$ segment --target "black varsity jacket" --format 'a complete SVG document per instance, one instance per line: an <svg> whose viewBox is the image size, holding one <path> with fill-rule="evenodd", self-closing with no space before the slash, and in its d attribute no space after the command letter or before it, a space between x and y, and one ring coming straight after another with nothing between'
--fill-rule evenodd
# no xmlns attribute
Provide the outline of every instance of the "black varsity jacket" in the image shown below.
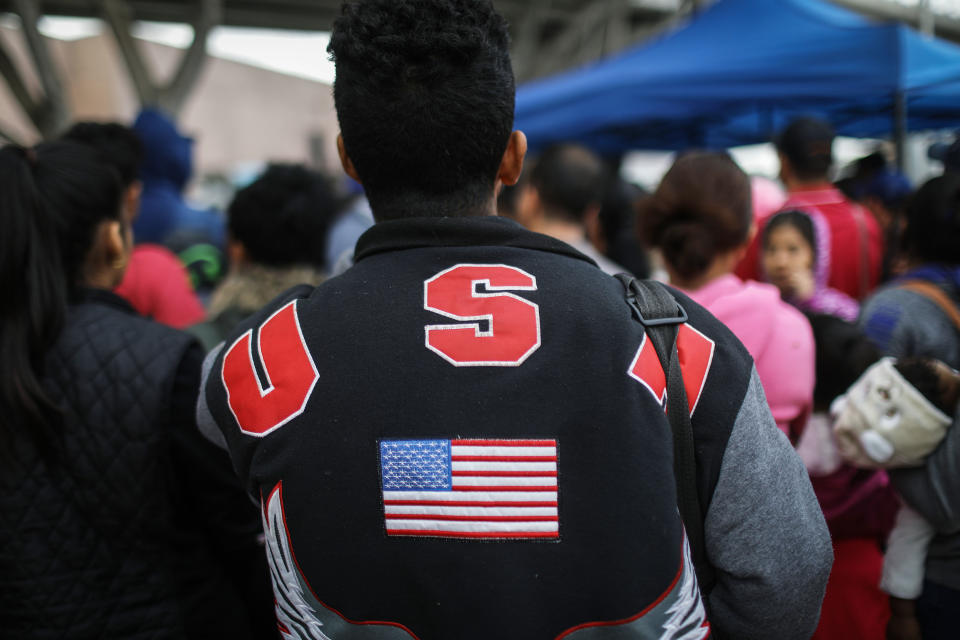
<svg viewBox="0 0 960 640"><path fill-rule="evenodd" d="M525 230L509 220L494 217L401 220L377 224L358 241L355 266L318 287L295 287L236 330L216 356L206 382L204 402L226 441L239 474L262 505L281 633L291 638L594 638L617 628L621 638L706 637L709 632L676 507L670 429L664 415L665 381L652 345L625 302L621 285L568 245ZM679 350L694 427L700 499L704 514L709 510L730 433L751 381L752 360L732 334L699 306L677 292L691 319L680 331Z"/></svg>

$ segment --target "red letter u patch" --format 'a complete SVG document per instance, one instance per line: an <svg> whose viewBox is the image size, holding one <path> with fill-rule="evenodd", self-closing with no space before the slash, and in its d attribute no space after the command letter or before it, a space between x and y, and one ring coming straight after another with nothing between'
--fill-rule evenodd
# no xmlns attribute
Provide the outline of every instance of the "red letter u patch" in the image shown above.
<svg viewBox="0 0 960 640"><path fill-rule="evenodd" d="M296 301L292 301L269 317L258 330L258 354L267 382L266 388L262 385L255 367L252 340L253 330L248 330L229 347L223 359L222 378L227 394L228 405L242 432L253 436L262 437L282 426L303 412L319 376L302 334L296 310Z"/></svg>

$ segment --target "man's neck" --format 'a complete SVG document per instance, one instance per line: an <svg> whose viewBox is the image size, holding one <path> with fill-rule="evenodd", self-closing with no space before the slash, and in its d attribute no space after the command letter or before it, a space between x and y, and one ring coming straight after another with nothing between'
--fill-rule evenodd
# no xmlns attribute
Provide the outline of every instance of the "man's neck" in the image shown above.
<svg viewBox="0 0 960 640"><path fill-rule="evenodd" d="M539 233L553 237L569 244L574 244L582 242L587 237L584 228L580 225L576 223L543 216L530 225L530 230Z"/></svg>

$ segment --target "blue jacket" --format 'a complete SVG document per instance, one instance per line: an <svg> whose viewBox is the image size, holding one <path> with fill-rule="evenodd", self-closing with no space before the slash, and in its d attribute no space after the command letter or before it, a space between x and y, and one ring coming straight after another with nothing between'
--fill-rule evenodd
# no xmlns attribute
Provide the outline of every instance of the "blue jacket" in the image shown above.
<svg viewBox="0 0 960 640"><path fill-rule="evenodd" d="M147 108L140 113L133 126L144 146L144 161L141 168L141 177L143 184L140 213L133 226L135 239L139 243L165 244L176 234L186 235L196 241L212 244L220 248L224 246L225 230L223 217L214 210L202 210L191 207L183 200L182 193L192 174L192 152L193 140L180 134L171 120L158 110Z"/></svg>

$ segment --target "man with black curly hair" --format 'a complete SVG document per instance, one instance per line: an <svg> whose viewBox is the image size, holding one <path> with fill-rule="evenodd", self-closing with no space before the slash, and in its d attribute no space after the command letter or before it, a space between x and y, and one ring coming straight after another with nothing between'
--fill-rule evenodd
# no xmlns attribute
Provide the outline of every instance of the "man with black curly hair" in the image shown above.
<svg viewBox="0 0 960 640"><path fill-rule="evenodd" d="M331 223L346 205L346 198L328 177L301 165L270 164L256 180L236 193L227 210L227 249L230 265L229 275L214 289L208 304L208 320L188 328L208 350L223 340L236 324L268 303L279 294L298 284L318 284L324 280L325 239Z"/></svg>
<svg viewBox="0 0 960 640"><path fill-rule="evenodd" d="M328 46L336 63L335 100L342 134L338 141L344 169L364 186L377 222L357 243L354 267L317 287L292 288L238 328L207 361L208 376L198 413L205 432L229 447L237 471L262 506L281 633L287 638L706 638L808 638L814 629L831 560L828 534L803 466L773 422L749 355L728 330L683 294L675 294L689 316L677 338L688 400L675 399L691 415L706 544L691 551L677 509L671 428L664 415L667 381L642 324L633 319L622 285L569 245L495 216L496 193L519 178L526 144L523 134L512 130L514 94L506 25L488 0L363 0L345 4Z"/></svg>

